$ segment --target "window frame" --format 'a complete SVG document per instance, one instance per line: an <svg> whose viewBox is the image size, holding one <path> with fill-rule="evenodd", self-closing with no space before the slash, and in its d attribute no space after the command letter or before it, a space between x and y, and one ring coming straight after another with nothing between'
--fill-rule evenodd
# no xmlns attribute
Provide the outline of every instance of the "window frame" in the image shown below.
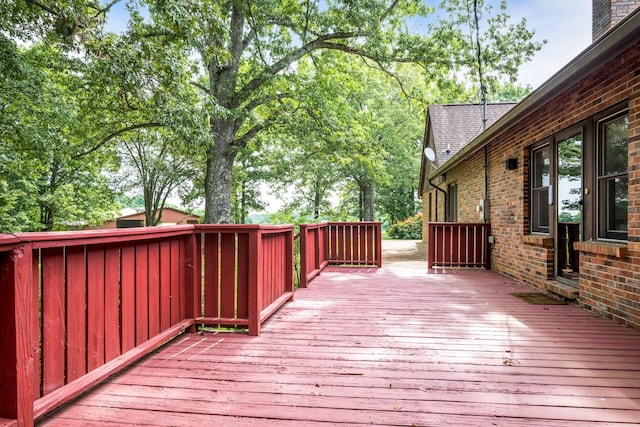
<svg viewBox="0 0 640 427"><path fill-rule="evenodd" d="M529 210L530 220L530 233L550 235L551 230L550 200L553 195L551 159L552 145L550 139L547 139L531 147L530 154L529 188L530 202ZM538 172L535 159L536 153L547 149L547 158L549 162L548 166L548 181L546 186L535 187L536 183L536 173ZM547 226L540 225L540 216L541 212L540 199L536 196L540 193L544 194L546 191L546 203L542 203L542 208L546 210Z"/></svg>
<svg viewBox="0 0 640 427"><path fill-rule="evenodd" d="M617 109L614 113L605 114L595 119L594 130L596 137L595 145L596 159L595 188L597 193L596 200L595 214L597 219L596 224L596 233L598 240L612 241L619 242L628 240L628 198L629 192L628 188L629 176L628 151L629 135L628 136L629 116L628 108ZM627 148L626 155L627 161L625 172L606 173L605 169L605 157L606 143L604 133L607 125L626 117L627 121ZM611 217L611 210L616 208L611 206L611 195L607 184L614 183L620 179L625 180L627 188L626 192L627 196L627 209L625 221L626 226L624 231L621 230L609 229Z"/></svg>
<svg viewBox="0 0 640 427"><path fill-rule="evenodd" d="M457 222L458 218L458 190L457 181L448 185L447 197L448 199L448 208L447 217L449 222Z"/></svg>

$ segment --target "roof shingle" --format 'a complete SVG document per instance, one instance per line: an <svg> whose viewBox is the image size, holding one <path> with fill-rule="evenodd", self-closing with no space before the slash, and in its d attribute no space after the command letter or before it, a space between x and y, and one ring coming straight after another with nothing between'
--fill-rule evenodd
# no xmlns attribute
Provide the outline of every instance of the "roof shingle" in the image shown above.
<svg viewBox="0 0 640 427"><path fill-rule="evenodd" d="M428 109L428 117L433 137L438 164L441 165L463 148L483 131L483 104L445 104L443 105L430 105ZM517 103L492 103L487 105L487 128L514 107Z"/></svg>

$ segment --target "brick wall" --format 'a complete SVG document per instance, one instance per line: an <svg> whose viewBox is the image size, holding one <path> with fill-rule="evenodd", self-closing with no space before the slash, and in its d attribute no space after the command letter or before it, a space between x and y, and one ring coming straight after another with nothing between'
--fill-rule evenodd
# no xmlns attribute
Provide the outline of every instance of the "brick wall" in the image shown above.
<svg viewBox="0 0 640 427"><path fill-rule="evenodd" d="M631 13L635 9L640 6L640 0L592 0L592 37L594 41L601 36Z"/></svg>
<svg viewBox="0 0 640 427"><path fill-rule="evenodd" d="M547 289L553 278L553 239L549 236L529 234L528 161L531 146L575 125L579 124L625 101L629 109L629 238L624 255L613 256L607 251L581 251L579 303L594 312L640 328L640 71L640 43L636 43L613 60L596 69L589 77L564 90L535 112L517 123L507 132L488 144L490 216L495 243L492 247L492 268L500 273L540 289ZM457 181L459 200L459 222L478 222L477 204L484 194L484 151L480 151L448 172L446 185ZM518 169L506 171L505 160L511 157L518 158Z"/></svg>

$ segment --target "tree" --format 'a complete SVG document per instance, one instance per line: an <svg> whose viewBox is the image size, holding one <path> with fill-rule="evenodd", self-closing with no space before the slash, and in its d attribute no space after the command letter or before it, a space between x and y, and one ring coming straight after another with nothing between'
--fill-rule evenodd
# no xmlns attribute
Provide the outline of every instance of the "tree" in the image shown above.
<svg viewBox="0 0 640 427"><path fill-rule="evenodd" d="M90 151L88 142L85 138L89 124L82 119L80 103L85 87L83 79L84 65L81 61L67 56L54 45L36 44L26 50L16 49L15 54L20 67L0 82L0 146L4 163L0 170L0 179L7 191L7 203L15 208L5 210L5 215L23 218L11 228L4 231L52 230L85 224L96 224L110 217L115 210L112 195L102 172L115 167L113 152L105 151L96 152ZM11 221L6 218L2 222L8 225Z"/></svg>
<svg viewBox="0 0 640 427"><path fill-rule="evenodd" d="M150 57L147 49L137 49L137 55L130 56L132 50L120 49L110 50L114 36L103 34L101 30L106 14L118 0L106 2L13 0L0 4L0 56L8 60L0 62L4 78L0 82L2 89L0 96L0 131L6 163L0 174L0 179L8 184L8 202L17 209L40 210L36 219L30 213L20 229L53 229L81 223L95 224L113 216L115 205L105 174L116 171L114 141L130 132L146 128L172 127L177 132L187 133L184 128L199 130L192 122L180 127L185 121L175 105L185 106L190 103L188 118L197 120L197 104L183 88L190 85L168 85L167 75L173 80L184 70L185 62L175 51L168 55L171 67L167 66L167 61L143 61ZM137 59L136 73L129 72L130 59ZM18 43L32 45L27 49L18 48ZM172 102L178 96L182 103Z"/></svg>
<svg viewBox="0 0 640 427"><path fill-rule="evenodd" d="M296 85L296 65L299 60L321 50L331 50L369 58L380 67L395 61L421 61L434 78L451 71L460 54L445 36L453 36L454 29L447 27L445 32L423 37L409 35L402 30L406 16L426 14L426 8L421 0L395 1L372 0L367 2L335 1L325 3L305 1L272 2L231 0L215 2L201 1L197 2L169 1L147 1L151 22L136 22L137 29L129 36L148 39L152 36L164 46L173 45L195 53L204 73L203 81L191 81L209 101L209 138L205 184L205 222L229 222L231 218L231 200L232 167L238 154L254 136L279 121L279 115L296 108L296 100L300 94ZM506 58L523 57L533 49L529 34L519 32L512 36L522 50L514 54L501 45L500 53ZM498 66L505 67L502 56Z"/></svg>
<svg viewBox="0 0 640 427"><path fill-rule="evenodd" d="M181 186L186 193L191 185L191 180L196 176L196 166L184 145L186 145L175 136L166 131L150 130L141 130L134 133L130 133L120 141L121 156L124 161L124 167L121 173L121 179L126 189L138 188L142 190L145 214L145 225L150 226L159 225L162 221L162 211L169 196Z"/></svg>

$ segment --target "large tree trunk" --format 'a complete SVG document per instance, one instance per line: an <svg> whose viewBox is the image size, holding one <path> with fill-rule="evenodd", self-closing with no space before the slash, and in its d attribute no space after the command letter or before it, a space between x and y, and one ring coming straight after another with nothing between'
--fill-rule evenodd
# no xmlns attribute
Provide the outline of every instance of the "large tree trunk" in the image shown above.
<svg viewBox="0 0 640 427"><path fill-rule="evenodd" d="M204 222L212 224L221 223L232 223L231 201L233 165L238 152L234 144L236 135L243 122L237 116L227 118L212 118L210 122L211 135L213 139L212 145L208 152L205 182L205 215ZM243 53L244 6L240 7L238 2L233 1L231 6L230 37L229 45L230 63L225 66L221 66L212 61L208 64L209 70L210 95L222 106L231 110L237 109L239 104L235 98L240 64ZM207 58L209 54L205 53L202 58Z"/></svg>
<svg viewBox="0 0 640 427"><path fill-rule="evenodd" d="M365 185L361 187L362 194L363 216L363 221L374 221L374 187L373 182Z"/></svg>
<svg viewBox="0 0 640 427"><path fill-rule="evenodd" d="M235 155L225 150L216 150L214 146L210 152L210 155L207 161L207 169L205 181L205 215L204 222L211 224L227 224L232 222L231 209L232 172ZM211 152L216 152L212 155Z"/></svg>
<svg viewBox="0 0 640 427"><path fill-rule="evenodd" d="M232 223L231 206L232 180L232 173L234 161L237 155L237 151L232 144L235 133L233 124L223 120L219 120L211 126L214 141L208 152L206 176L205 179L205 215L204 222L211 224L225 224Z"/></svg>

